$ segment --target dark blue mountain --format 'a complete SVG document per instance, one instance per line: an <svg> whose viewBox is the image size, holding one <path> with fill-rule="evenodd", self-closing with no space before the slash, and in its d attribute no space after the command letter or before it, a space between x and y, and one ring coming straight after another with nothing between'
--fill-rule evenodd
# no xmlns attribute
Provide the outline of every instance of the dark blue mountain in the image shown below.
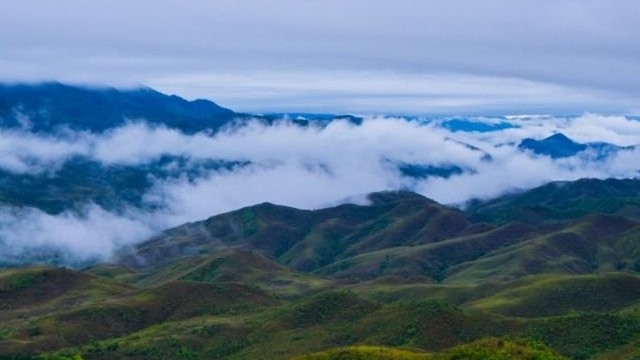
<svg viewBox="0 0 640 360"><path fill-rule="evenodd" d="M531 151L536 154L549 156L554 159L571 157L585 151L591 151L596 159L603 159L620 150L628 150L633 149L633 146L627 147L621 147L611 144L602 142L580 143L574 141L562 133L558 133L544 139L539 140L528 138L525 139L517 146L521 149Z"/></svg>
<svg viewBox="0 0 640 360"><path fill-rule="evenodd" d="M435 177L448 178L455 175L460 175L470 170L466 170L456 165L444 165L440 166L432 165L401 163L398 168L402 176L417 179L425 179Z"/></svg>
<svg viewBox="0 0 640 360"><path fill-rule="evenodd" d="M204 177L210 171L231 171L251 164L246 161L237 161L217 159L196 160L183 157L167 155L140 165L108 165L83 157L74 157L68 160L55 172L40 174L17 174L0 168L0 206L21 207L33 207L50 214L57 214L67 211L82 211L87 204L96 204L110 211L118 211L129 206L141 208L155 205L144 202L144 196L152 187L155 179L187 179L191 181Z"/></svg>
<svg viewBox="0 0 640 360"><path fill-rule="evenodd" d="M442 122L441 126L453 132L461 131L462 132L489 132L502 130L519 127L506 121L495 123L489 123L477 120L472 119L458 118L453 118Z"/></svg>
<svg viewBox="0 0 640 360"><path fill-rule="evenodd" d="M189 101L174 95L167 95L145 87L128 90L120 90L113 88L99 88L71 86L55 82L36 84L10 84L0 85L0 126L7 128L27 128L35 132L49 132L60 127L66 127L76 130L99 132L121 125L128 121L142 119L151 124L160 124L189 133L210 129L215 130L241 115L207 100L199 100Z"/></svg>
<svg viewBox="0 0 640 360"><path fill-rule="evenodd" d="M291 119L291 123L302 126L307 126L313 123L315 125L325 126L334 121L338 121L340 120L349 122L355 125L361 125L363 121L362 117L347 114L341 115L325 113L268 113L260 116L264 120L270 123L276 122L286 118Z"/></svg>

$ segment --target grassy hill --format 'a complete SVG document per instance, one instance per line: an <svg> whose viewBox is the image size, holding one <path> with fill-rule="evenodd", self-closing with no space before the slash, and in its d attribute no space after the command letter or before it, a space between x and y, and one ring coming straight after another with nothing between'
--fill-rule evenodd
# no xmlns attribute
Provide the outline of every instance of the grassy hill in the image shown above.
<svg viewBox="0 0 640 360"><path fill-rule="evenodd" d="M198 254L214 253L231 249L245 249L296 271L347 281L367 281L387 276L424 281L448 283L509 280L536 274L585 274L612 271L635 271L639 268L637 235L640 230L640 222L633 217L608 214L592 211L577 219L560 219L535 225L516 222L499 225L491 225L476 218L476 214L447 207L415 194L404 192L373 193L369 206L345 205L313 211L301 210L270 204L256 205L169 230L121 256L121 263L134 268L149 270Z"/></svg>
<svg viewBox="0 0 640 360"><path fill-rule="evenodd" d="M373 193L370 206L346 205L314 211L301 210L266 203L215 216L204 221L188 224L170 230L138 247L132 255L123 254L122 263L132 267L147 268L193 254L232 248L250 249L258 252L296 270L310 272L344 258L368 252L400 246L412 246L436 242L458 235L488 231L488 226L474 226L460 211L440 205L419 195L407 192Z"/></svg>
<svg viewBox="0 0 640 360"><path fill-rule="evenodd" d="M528 191L518 192L487 201L475 201L469 204L467 211L476 219L496 224L503 224L513 221L518 221L536 225L547 222L554 222L578 218L591 213L601 213L616 214L640 219L640 182L636 179L609 179L605 180L591 179L581 179L573 182L552 182Z"/></svg>
<svg viewBox="0 0 640 360"><path fill-rule="evenodd" d="M0 270L0 359L156 359L358 359L362 358L385 359L634 359L640 339L640 252L640 220L622 211L600 211L603 207L581 208L585 215L531 221L485 222L479 219L480 207L465 213L409 192L385 192L370 195L368 206L348 205L310 211L263 203L171 229L134 248L123 250L116 262L77 270L39 266ZM580 193L582 182L565 184L568 192L532 190L532 194L523 194L483 205L485 210L538 197L541 205L560 208L576 203L571 199L628 197L632 203L634 184L607 180L596 186L614 186L603 195L590 190Z"/></svg>

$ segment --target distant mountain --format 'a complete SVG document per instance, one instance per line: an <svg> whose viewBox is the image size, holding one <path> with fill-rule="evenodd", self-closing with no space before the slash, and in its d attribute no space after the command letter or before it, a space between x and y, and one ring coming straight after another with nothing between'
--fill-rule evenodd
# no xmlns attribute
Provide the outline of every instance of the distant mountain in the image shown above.
<svg viewBox="0 0 640 360"><path fill-rule="evenodd" d="M188 101L175 95L166 95L146 87L127 90L107 88L72 86L54 82L31 84L0 85L0 127L25 128L38 132L48 132L62 126L77 130L99 132L122 125L127 121L143 120L152 124L159 124L191 133L209 129L216 130L241 115L207 100Z"/></svg>
<svg viewBox="0 0 640 360"><path fill-rule="evenodd" d="M98 161L78 156L69 159L54 173L17 174L7 170L0 169L0 205L16 207L33 207L50 214L58 214L68 210L80 211L88 204L96 204L107 210L118 210L129 206L144 207L143 198L153 185L155 179L164 179L184 177L192 180L201 176L208 171L217 170L230 170L246 166L250 162L228 161L217 159L194 160L178 156L166 155L142 165L132 165L104 164Z"/></svg>
<svg viewBox="0 0 640 360"><path fill-rule="evenodd" d="M269 113L258 116L269 123L271 123L285 119L289 119L294 124L302 126L307 126L311 124L325 126L334 121L345 121L355 125L361 125L364 119L358 116L352 115L322 114L324 113Z"/></svg>
<svg viewBox="0 0 640 360"><path fill-rule="evenodd" d="M571 157L586 151L591 151L596 159L603 159L620 150L630 150L634 147L621 147L611 144L602 142L580 143L574 141L562 133L558 133L541 140L529 138L522 140L518 147L523 150L527 150L539 155L545 155L555 159Z"/></svg>
<svg viewBox="0 0 640 360"><path fill-rule="evenodd" d="M398 168L402 176L415 179L425 179L433 177L448 178L456 175L460 175L466 172L474 172L471 170L462 168L456 165L445 165L441 166L405 163L399 163Z"/></svg>
<svg viewBox="0 0 640 360"><path fill-rule="evenodd" d="M513 128L517 128L518 126L507 121L495 122L487 122L479 119L467 118L454 118L443 121L440 125L444 128L454 132L487 132L498 131Z"/></svg>

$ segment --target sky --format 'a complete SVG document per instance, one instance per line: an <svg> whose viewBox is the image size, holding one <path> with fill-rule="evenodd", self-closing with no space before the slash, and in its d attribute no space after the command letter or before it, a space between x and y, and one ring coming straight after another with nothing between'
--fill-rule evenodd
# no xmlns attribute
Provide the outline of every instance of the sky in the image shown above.
<svg viewBox="0 0 640 360"><path fill-rule="evenodd" d="M0 0L0 81L29 82L45 80L130 87L144 85L189 98L206 98L241 112L321 112L371 114L577 114L588 112L608 114L640 114L638 100L640 93L640 3L634 0L458 0L442 1L420 0L193 0L189 1L167 0L93 0L23 1Z"/></svg>

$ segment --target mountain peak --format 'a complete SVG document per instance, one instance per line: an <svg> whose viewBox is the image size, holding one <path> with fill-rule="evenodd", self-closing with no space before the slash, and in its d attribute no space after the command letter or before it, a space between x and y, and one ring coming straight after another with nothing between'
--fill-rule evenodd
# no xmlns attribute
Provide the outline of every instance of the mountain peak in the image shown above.
<svg viewBox="0 0 640 360"><path fill-rule="evenodd" d="M569 157L573 156L587 149L587 145L575 142L571 139L562 133L557 133L541 140L529 138L524 139L518 146L520 149L529 150L536 154L549 156L555 159Z"/></svg>
<svg viewBox="0 0 640 360"><path fill-rule="evenodd" d="M602 142L596 142L580 143L576 142L562 133L556 133L548 137L541 140L527 138L525 139L517 146L521 149L530 151L536 154L549 156L554 159L571 157L588 150L588 156L592 157L596 160L602 160L614 153L621 150L633 150L634 146L621 147L613 144Z"/></svg>
<svg viewBox="0 0 640 360"><path fill-rule="evenodd" d="M576 144L576 142L575 142L567 136L565 134L558 132L542 140L542 141L550 143L551 142L563 144Z"/></svg>

